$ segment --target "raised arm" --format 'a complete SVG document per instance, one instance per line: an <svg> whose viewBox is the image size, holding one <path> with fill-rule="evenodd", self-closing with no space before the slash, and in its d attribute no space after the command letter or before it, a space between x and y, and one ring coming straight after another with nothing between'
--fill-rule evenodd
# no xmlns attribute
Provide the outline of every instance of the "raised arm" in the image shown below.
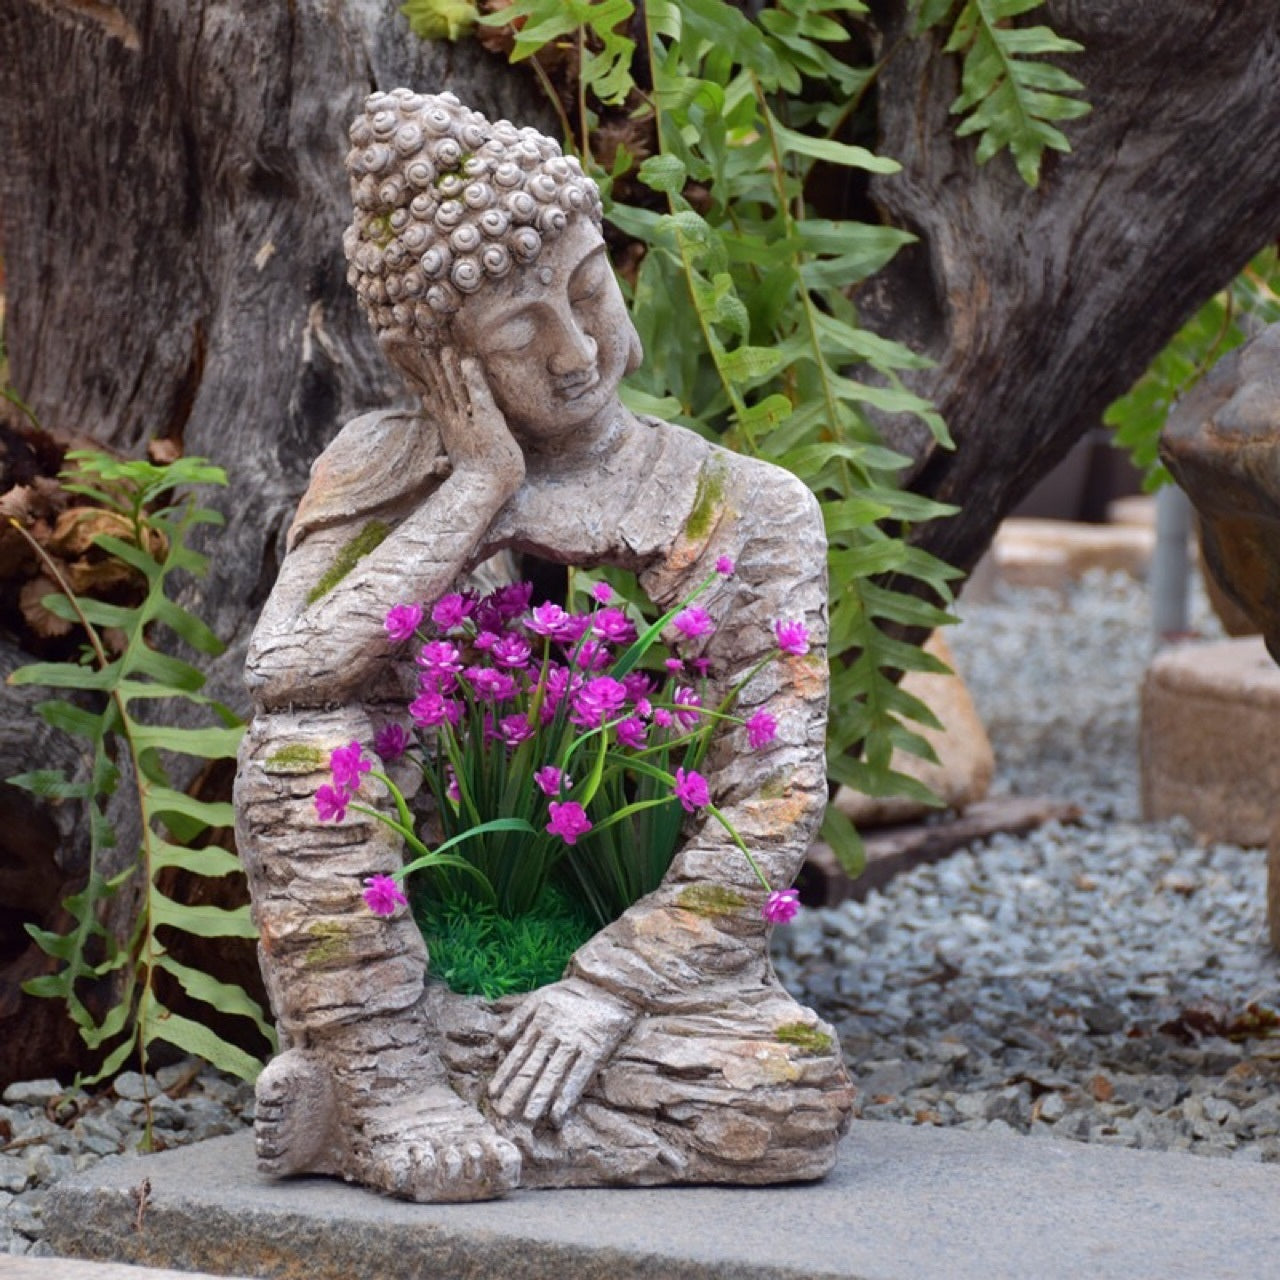
<svg viewBox="0 0 1280 1280"><path fill-rule="evenodd" d="M306 534L286 557L275 587L261 615L249 651L245 678L259 707L338 704L355 696L383 663L387 652L383 624L387 610L399 602L435 601L473 560L495 515L524 482L524 458L494 402L479 363L445 348L435 352L405 346L392 352L401 368L408 367L439 426L452 469L442 483L391 528L374 520L341 521ZM367 505L377 506L376 493Z"/></svg>

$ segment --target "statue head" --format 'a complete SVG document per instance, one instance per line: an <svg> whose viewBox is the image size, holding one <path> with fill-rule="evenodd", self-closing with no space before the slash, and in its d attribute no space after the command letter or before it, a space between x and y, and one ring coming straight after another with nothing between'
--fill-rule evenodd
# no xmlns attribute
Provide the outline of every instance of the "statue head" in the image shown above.
<svg viewBox="0 0 1280 1280"><path fill-rule="evenodd" d="M353 145L348 157L355 216L344 237L349 279L385 350L405 364L395 353L448 340L485 361L497 400L517 426L532 414L547 419L533 434L545 436L584 420L616 392L617 381L640 360L640 348L603 249L600 194L575 157L564 155L558 143L532 128L490 121L448 93L424 96L403 88L371 95L349 133Z"/></svg>

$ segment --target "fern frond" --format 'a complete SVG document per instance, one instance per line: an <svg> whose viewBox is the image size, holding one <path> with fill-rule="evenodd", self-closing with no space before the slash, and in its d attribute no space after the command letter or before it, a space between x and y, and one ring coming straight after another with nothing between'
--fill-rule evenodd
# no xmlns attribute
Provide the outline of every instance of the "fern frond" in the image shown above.
<svg viewBox="0 0 1280 1280"><path fill-rule="evenodd" d="M1033 188L1038 184L1043 153L1047 149L1070 151L1069 140L1053 122L1079 118L1091 110L1088 103L1073 95L1084 89L1081 83L1056 64L1033 59L1082 51L1080 43L1061 37L1046 26L1011 26L1010 19L1043 5L1044 0L964 0L944 51L964 54L961 92L950 108L953 114L965 116L956 131L959 136L978 135L977 162L983 165L1004 149L1009 150L1024 181ZM926 12L936 22L937 6Z"/></svg>
<svg viewBox="0 0 1280 1280"><path fill-rule="evenodd" d="M38 946L61 964L57 972L26 984L32 994L62 999L88 1047L108 1050L92 1081L111 1076L136 1052L145 1070L149 1045L161 1039L237 1074L252 1078L260 1064L205 1026L174 1014L154 995L155 974L166 971L191 995L221 1012L247 1017L265 1038L272 1039L264 1013L244 990L176 962L156 937L160 927L200 937L255 938L247 906L231 910L179 903L159 890L156 880L161 871L177 867L196 875L220 877L240 867L234 856L218 848L190 849L178 844L232 823L231 805L198 800L170 786L163 760L171 754L213 760L234 758L243 729L224 707L201 694L205 676L192 664L153 648L149 635L158 623L206 654L219 653L222 645L203 622L177 604L167 592L174 571L201 573L206 561L185 543L193 525L217 523L221 517L183 497L155 512L149 507L184 484L226 482L222 471L197 458L182 459L168 467L89 453L74 453L70 487L128 516L136 539L98 534L95 546L141 573L148 587L140 604L125 607L77 597L39 545L24 533L62 592L49 598L50 610L81 625L89 641L90 663L33 663L14 672L9 681L95 695L102 710L92 711L69 702L43 702L38 709L50 724L89 741L92 761L88 779L69 779L54 770L34 771L11 781L50 798L84 800L88 805L91 848L87 884L64 903L74 925L66 934L29 929ZM118 788L121 774L112 757L127 756L143 839L124 870L108 878L102 869L116 839L103 804ZM136 876L146 885L141 908L127 939L121 940L101 923L105 902ZM176 702L208 708L219 724L180 728L138 720L133 706ZM111 974L122 980L118 1002L98 1021L82 999L81 986ZM97 629L110 626L125 637L118 657L109 657Z"/></svg>

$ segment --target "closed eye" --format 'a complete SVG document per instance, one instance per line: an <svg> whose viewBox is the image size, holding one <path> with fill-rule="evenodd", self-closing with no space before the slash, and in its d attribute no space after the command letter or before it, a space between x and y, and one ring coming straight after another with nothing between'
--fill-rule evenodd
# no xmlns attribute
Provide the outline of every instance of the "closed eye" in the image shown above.
<svg viewBox="0 0 1280 1280"><path fill-rule="evenodd" d="M495 352L515 352L523 349L533 342L537 333L537 328L531 316L524 314L517 314L501 322L490 334L490 349Z"/></svg>

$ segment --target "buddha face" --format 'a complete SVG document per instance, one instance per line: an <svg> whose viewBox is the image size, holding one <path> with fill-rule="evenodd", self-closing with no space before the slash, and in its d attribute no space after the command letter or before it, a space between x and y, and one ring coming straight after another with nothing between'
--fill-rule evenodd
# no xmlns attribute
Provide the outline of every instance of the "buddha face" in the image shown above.
<svg viewBox="0 0 1280 1280"><path fill-rule="evenodd" d="M453 320L453 334L459 350L477 356L483 363L494 399L521 445L534 452L560 452L588 447L604 436L618 410L617 389L622 376L640 360L639 341L618 288L600 232L588 218L574 217L561 235L547 242L535 262L469 297Z"/></svg>

